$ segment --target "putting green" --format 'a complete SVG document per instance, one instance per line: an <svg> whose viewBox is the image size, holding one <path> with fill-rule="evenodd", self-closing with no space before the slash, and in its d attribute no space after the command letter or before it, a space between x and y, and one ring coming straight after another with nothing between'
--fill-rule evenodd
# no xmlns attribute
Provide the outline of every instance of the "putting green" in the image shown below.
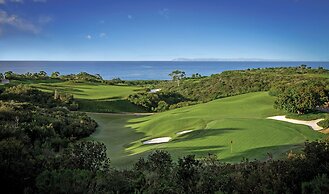
<svg viewBox="0 0 329 194"><path fill-rule="evenodd" d="M89 114L100 124L97 132L91 138L105 143L109 149L108 153L114 166L123 167L133 163L138 157L143 156L155 149L161 149L169 151L174 158L180 157L189 154L195 154L198 156L204 156L210 153L217 154L222 161L235 162L240 161L245 157L252 159L263 159L267 158L267 153L271 153L275 158L282 157L282 153L295 149L300 149L306 140L322 139L325 135L315 131L306 126L266 119L268 116L281 115L284 113L274 109L273 104L274 98L270 96L265 92L257 92L217 100L207 103L186 107L149 116L139 116L141 117L122 115L100 114ZM143 145L143 141L160 137L172 137L173 139L168 143L149 145ZM186 130L195 130L182 136L175 133Z"/></svg>
<svg viewBox="0 0 329 194"><path fill-rule="evenodd" d="M63 82L57 83L45 83L31 84L31 86L40 89L44 91L51 91L58 90L59 92L63 92L71 94L78 100L81 111L92 112L143 112L142 109L129 102L126 98L131 94L142 89L139 87L121 86L117 86L109 85L98 83L85 83Z"/></svg>

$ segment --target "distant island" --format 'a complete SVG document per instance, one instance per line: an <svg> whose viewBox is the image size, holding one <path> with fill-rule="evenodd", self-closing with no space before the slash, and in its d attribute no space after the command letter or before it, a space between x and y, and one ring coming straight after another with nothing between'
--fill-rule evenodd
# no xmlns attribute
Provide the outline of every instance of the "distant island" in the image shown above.
<svg viewBox="0 0 329 194"><path fill-rule="evenodd" d="M251 62L256 61L254 62L260 61L264 62L268 61L269 62L273 62L278 61L276 62L285 61L285 62L292 61L296 61L294 60L290 60L276 59L272 59L254 58L174 58L176 59L172 59L172 61L205 61L246 61Z"/></svg>

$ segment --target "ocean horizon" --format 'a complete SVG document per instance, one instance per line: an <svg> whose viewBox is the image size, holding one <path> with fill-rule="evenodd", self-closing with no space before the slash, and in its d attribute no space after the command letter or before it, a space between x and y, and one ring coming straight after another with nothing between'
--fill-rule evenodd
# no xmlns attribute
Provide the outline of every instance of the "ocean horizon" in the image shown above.
<svg viewBox="0 0 329 194"><path fill-rule="evenodd" d="M191 76L193 74L198 73L205 76L220 73L227 70L240 70L256 68L283 67L295 67L305 63L308 67L317 68L321 67L329 69L329 61L0 61L0 72L12 71L16 73L23 74L29 72L33 73L35 72L44 71L50 74L53 72L57 71L63 74L73 74L81 72L85 72L93 74L100 74L105 79L109 80L115 78L119 78L125 80L167 80L171 78L167 75L177 69L185 71L187 76Z"/></svg>

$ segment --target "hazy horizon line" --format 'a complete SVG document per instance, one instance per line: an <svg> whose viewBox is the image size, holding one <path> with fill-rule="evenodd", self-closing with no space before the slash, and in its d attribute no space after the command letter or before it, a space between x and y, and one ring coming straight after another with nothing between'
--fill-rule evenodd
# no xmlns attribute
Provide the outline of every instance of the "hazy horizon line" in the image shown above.
<svg viewBox="0 0 329 194"><path fill-rule="evenodd" d="M13 59L6 60L8 59L4 60L0 59L0 62L329 62L329 60L277 60L273 59L265 60L267 59L261 60L241 60L243 59L239 60L219 60L221 59L215 60L203 60L199 59L193 60L195 59L187 60L189 59L183 60L175 60L177 59L169 60L11 60Z"/></svg>

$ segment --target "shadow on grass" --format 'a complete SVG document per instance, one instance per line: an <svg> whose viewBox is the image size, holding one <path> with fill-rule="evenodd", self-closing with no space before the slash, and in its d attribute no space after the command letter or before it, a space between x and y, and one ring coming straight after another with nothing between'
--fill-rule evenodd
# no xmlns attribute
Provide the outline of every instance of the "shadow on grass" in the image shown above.
<svg viewBox="0 0 329 194"><path fill-rule="evenodd" d="M142 112L140 113L146 112L146 111L139 107L133 104L127 100L126 99L122 99L110 98L111 99L101 100L97 99L93 100L89 99L78 99L79 109L80 111L91 112L109 113L128 112Z"/></svg>
<svg viewBox="0 0 329 194"><path fill-rule="evenodd" d="M251 149L248 150L237 154L238 153L234 153L233 152L234 156L221 159L222 160L220 161L233 163L240 162L245 158L249 159L250 160L259 160L263 161L269 159L270 155L271 156L275 159L281 159L286 157L288 152L293 151L299 151L303 148L303 144L290 144L288 145L282 145L274 146L262 147Z"/></svg>
<svg viewBox="0 0 329 194"><path fill-rule="evenodd" d="M221 128L217 129L201 129L192 131L192 132L181 135L180 135L171 142L180 142L192 140L204 139L208 137L217 136L219 136L225 133L228 133L240 130L244 130L241 128Z"/></svg>
<svg viewBox="0 0 329 194"><path fill-rule="evenodd" d="M55 83L59 83L64 82L63 80L55 79L48 79L42 80L36 79L38 80L12 80L13 83L20 84L40 84Z"/></svg>
<svg viewBox="0 0 329 194"><path fill-rule="evenodd" d="M131 143L143 138L145 138L145 134L141 132L138 132L134 129L130 127L127 127L127 123L132 119L137 117L136 116L130 115L112 115L100 114L88 113L88 115L94 119L99 125L95 133L91 137L87 138L101 142L105 144L107 148L107 154L110 159L113 166L121 168L124 168L136 162L140 156L138 155L130 155L134 153L125 149L131 144ZM142 115L138 117L143 117ZM141 154L144 155L144 153Z"/></svg>
<svg viewBox="0 0 329 194"><path fill-rule="evenodd" d="M78 95L82 96L87 94L84 94L84 91L80 89L74 88L68 86L64 86L51 84L40 84L38 85L34 85L33 87L38 89L50 91L58 90L59 92L72 94L74 95Z"/></svg>
<svg viewBox="0 0 329 194"><path fill-rule="evenodd" d="M217 146L200 146L182 147L171 147L164 149L171 153L174 158L176 159L190 154L195 155L196 155L199 157L203 157L208 155L209 154L216 154L221 151L227 148L224 146L219 145Z"/></svg>

